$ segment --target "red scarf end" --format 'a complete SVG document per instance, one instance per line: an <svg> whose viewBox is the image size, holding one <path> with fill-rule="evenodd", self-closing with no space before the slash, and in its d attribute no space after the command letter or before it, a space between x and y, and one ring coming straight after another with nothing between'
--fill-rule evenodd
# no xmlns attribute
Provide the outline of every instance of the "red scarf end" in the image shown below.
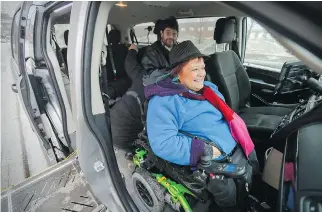
<svg viewBox="0 0 322 212"><path fill-rule="evenodd" d="M226 121L230 121L233 120L233 116L234 112L217 94L210 88L207 86L205 86L203 90L202 96L203 96L213 105L222 113L226 120Z"/></svg>

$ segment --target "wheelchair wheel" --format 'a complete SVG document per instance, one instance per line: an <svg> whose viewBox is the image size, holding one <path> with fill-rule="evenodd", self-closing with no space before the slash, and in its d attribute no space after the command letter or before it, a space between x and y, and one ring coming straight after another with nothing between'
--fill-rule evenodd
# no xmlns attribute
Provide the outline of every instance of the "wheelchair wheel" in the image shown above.
<svg viewBox="0 0 322 212"><path fill-rule="evenodd" d="M149 172L144 169L140 168L137 168L135 172L133 173L132 178L134 189L136 193L137 193L140 200L149 211L155 212L159 212L163 211L165 204L164 195L165 197L165 189L159 184L154 179Z"/></svg>

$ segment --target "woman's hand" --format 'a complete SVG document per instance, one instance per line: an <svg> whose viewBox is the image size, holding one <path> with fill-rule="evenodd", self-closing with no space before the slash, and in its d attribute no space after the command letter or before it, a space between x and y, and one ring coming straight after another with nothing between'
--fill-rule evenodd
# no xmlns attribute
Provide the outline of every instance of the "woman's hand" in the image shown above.
<svg viewBox="0 0 322 212"><path fill-rule="evenodd" d="M205 144L205 149L204 154L205 155L201 156L201 161L208 163L209 162L212 160L213 160L219 157L220 155L221 157L221 151L220 153L219 149L214 146L207 144Z"/></svg>
<svg viewBox="0 0 322 212"><path fill-rule="evenodd" d="M213 146L212 147L213 158L212 156L213 160L214 159L219 157L221 154L220 150L217 148Z"/></svg>

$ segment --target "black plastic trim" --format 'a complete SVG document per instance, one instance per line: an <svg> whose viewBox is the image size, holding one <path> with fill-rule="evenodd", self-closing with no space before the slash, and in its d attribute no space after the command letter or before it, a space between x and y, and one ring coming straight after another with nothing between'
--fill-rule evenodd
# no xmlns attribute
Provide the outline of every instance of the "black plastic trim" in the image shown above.
<svg viewBox="0 0 322 212"><path fill-rule="evenodd" d="M284 181L284 168L286 156L286 152L288 147L289 140L287 137L284 149L283 159L282 160L282 164L280 172L280 177L279 186L278 195L277 206L277 210L278 212L282 212L283 200Z"/></svg>

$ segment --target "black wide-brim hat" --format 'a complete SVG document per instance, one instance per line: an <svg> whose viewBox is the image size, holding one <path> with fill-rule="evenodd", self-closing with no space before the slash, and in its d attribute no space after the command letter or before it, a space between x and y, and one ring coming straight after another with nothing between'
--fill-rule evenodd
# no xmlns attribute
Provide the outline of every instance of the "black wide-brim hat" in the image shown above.
<svg viewBox="0 0 322 212"><path fill-rule="evenodd" d="M201 53L197 47L189 40L186 41L184 41L178 44L173 46L173 47L169 53L169 60L170 66L169 64L169 69L172 69L178 65L183 63L191 59L200 58L198 57L203 57L205 61L210 58L207 56Z"/></svg>

